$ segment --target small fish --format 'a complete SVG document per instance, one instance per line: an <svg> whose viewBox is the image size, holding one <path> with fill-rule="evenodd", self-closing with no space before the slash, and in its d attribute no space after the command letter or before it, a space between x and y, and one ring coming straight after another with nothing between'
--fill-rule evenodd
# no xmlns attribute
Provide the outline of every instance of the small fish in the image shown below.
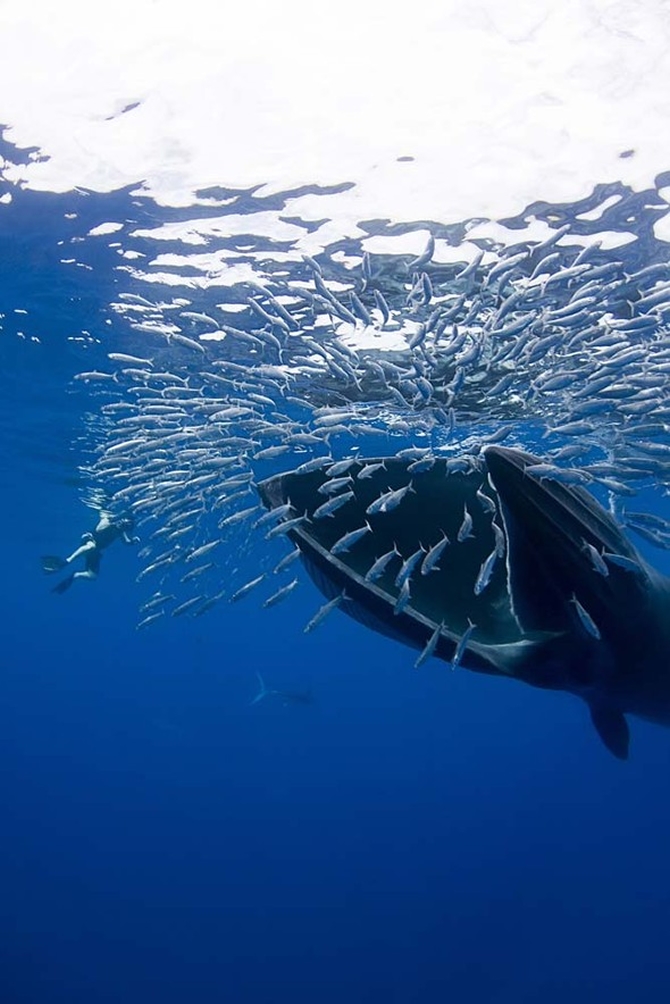
<svg viewBox="0 0 670 1004"><path fill-rule="evenodd" d="M317 490L319 494L326 495L332 495L337 493L350 484L354 482L350 474L339 478L330 479L323 483Z"/></svg>
<svg viewBox="0 0 670 1004"><path fill-rule="evenodd" d="M417 271L424 268L428 264L429 264L434 254L435 248L435 241L433 235L430 234L424 251L417 257L410 262L408 267L410 271Z"/></svg>
<svg viewBox="0 0 670 1004"><path fill-rule="evenodd" d="M154 364L151 360L121 353L112 352L108 354L108 358L112 361L131 366L144 366L153 367Z"/></svg>
<svg viewBox="0 0 670 1004"><path fill-rule="evenodd" d="M494 533L495 543L495 550L498 557L501 558L504 556L506 547L506 541L504 532L493 520L491 526Z"/></svg>
<svg viewBox="0 0 670 1004"><path fill-rule="evenodd" d="M299 582L298 578L294 578L292 581L278 590L263 602L263 608L270 608L283 600L296 588Z"/></svg>
<svg viewBox="0 0 670 1004"><path fill-rule="evenodd" d="M281 522L276 526L271 528L265 535L265 539L269 540L275 537L286 534L300 526L305 520L308 520L307 511L301 516L296 517L289 520L285 520Z"/></svg>
<svg viewBox="0 0 670 1004"><path fill-rule="evenodd" d="M410 591L410 586L409 579L406 579L403 584L398 597L395 603L393 611L394 615L398 615L405 610L409 603L411 598Z"/></svg>
<svg viewBox="0 0 670 1004"><path fill-rule="evenodd" d="M149 615L148 615L137 624L135 630L137 631L141 630L145 628L165 615L165 610L161 610L157 612Z"/></svg>
<svg viewBox="0 0 670 1004"><path fill-rule="evenodd" d="M555 465L547 462L541 462L527 465L524 470L524 475L540 481L546 478L550 478L561 469Z"/></svg>
<svg viewBox="0 0 670 1004"><path fill-rule="evenodd" d="M225 596L225 589L220 591L220 592L209 598L194 612L194 617L199 617L209 610Z"/></svg>
<svg viewBox="0 0 670 1004"><path fill-rule="evenodd" d="M326 473L328 477L338 477L344 474L356 462L355 458L347 458L333 464L327 468Z"/></svg>
<svg viewBox="0 0 670 1004"><path fill-rule="evenodd" d="M382 460L381 462L364 465L356 475L358 479L365 479L370 478L373 474L382 469L386 470L385 464Z"/></svg>
<svg viewBox="0 0 670 1004"><path fill-rule="evenodd" d="M430 470L434 465L437 459L433 456L426 456L428 457L421 458L414 461L408 466L407 470L412 473L418 473Z"/></svg>
<svg viewBox="0 0 670 1004"><path fill-rule="evenodd" d="M151 564L140 571L135 580L139 582L147 576L171 564L175 559L172 557L165 557L155 561Z"/></svg>
<svg viewBox="0 0 670 1004"><path fill-rule="evenodd" d="M390 489L386 492L381 494L381 495L366 507L366 515L374 515L384 511L384 507L386 503L391 497L394 491Z"/></svg>
<svg viewBox="0 0 670 1004"><path fill-rule="evenodd" d="M83 372L76 375L73 379L84 382L104 382L109 381L118 382L116 375L98 371L91 371L87 372ZM111 452L109 449L107 452Z"/></svg>
<svg viewBox="0 0 670 1004"><path fill-rule="evenodd" d="M433 571L439 571L437 564L445 548L451 542L443 530L443 538L430 548L423 560L421 567L421 574L425 576Z"/></svg>
<svg viewBox="0 0 670 1004"><path fill-rule="evenodd" d="M376 306L382 315L382 323L383 325L387 324L391 316L389 307L381 293L375 288L373 292Z"/></svg>
<svg viewBox="0 0 670 1004"><path fill-rule="evenodd" d="M354 313L367 325L372 325L372 319L367 309L355 292L352 290L349 294L352 308Z"/></svg>
<svg viewBox="0 0 670 1004"><path fill-rule="evenodd" d="M462 269L456 274L455 279L461 279L468 278L476 273L477 268L480 266L485 253L485 250L480 250L475 255L473 259Z"/></svg>
<svg viewBox="0 0 670 1004"><path fill-rule="evenodd" d="M424 648L418 657L414 664L414 668L418 668L426 662L434 653L442 631L444 627L444 622L441 622L434 630Z"/></svg>
<svg viewBox="0 0 670 1004"><path fill-rule="evenodd" d="M181 583L185 583L194 579L210 570L216 566L214 562L209 562L202 566L197 567L186 573L180 580Z"/></svg>
<svg viewBox="0 0 670 1004"><path fill-rule="evenodd" d="M272 459L282 455L290 450L290 444L282 444L280 445L268 447L253 454L253 459L257 461Z"/></svg>
<svg viewBox="0 0 670 1004"><path fill-rule="evenodd" d="M479 489L476 492L476 497L485 512L495 515L497 511L497 507L495 501Z"/></svg>
<svg viewBox="0 0 670 1004"><path fill-rule="evenodd" d="M300 548L295 548L280 560L273 570L273 574L279 574L289 567L300 557L301 553Z"/></svg>
<svg viewBox="0 0 670 1004"><path fill-rule="evenodd" d="M627 556L609 552L603 552L602 556L604 560L623 569L637 574L641 574L643 570L639 563Z"/></svg>
<svg viewBox="0 0 670 1004"><path fill-rule="evenodd" d="M253 579L242 586L230 597L230 602L234 603L241 599L254 589L259 584L266 578L265 573L262 574Z"/></svg>
<svg viewBox="0 0 670 1004"><path fill-rule="evenodd" d="M200 603L206 598L200 595L187 600L173 609L171 612L171 617L177 617L187 612Z"/></svg>
<svg viewBox="0 0 670 1004"><path fill-rule="evenodd" d="M288 503L275 507L264 514L255 522L254 527L255 528L263 526L275 520L279 520L283 519L293 511L293 505L289 502Z"/></svg>
<svg viewBox="0 0 670 1004"><path fill-rule="evenodd" d="M462 523L457 534L457 540L460 544L467 539L473 537L472 531L473 523L473 519L467 508L467 505L464 505L464 514Z"/></svg>
<svg viewBox="0 0 670 1004"><path fill-rule="evenodd" d="M570 436L574 435L578 436L592 434L596 429L593 423L589 421L582 420L561 424L547 429L543 436L544 437L550 434L554 434L564 436Z"/></svg>
<svg viewBox="0 0 670 1004"><path fill-rule="evenodd" d="M446 460L446 472L447 476L454 473L468 473L472 468L472 459L468 457L459 457L455 458L450 458Z"/></svg>
<svg viewBox="0 0 670 1004"><path fill-rule="evenodd" d="M418 563L426 554L425 550L421 545L417 551L405 559L394 581L397 588L401 588L409 580L414 569Z"/></svg>
<svg viewBox="0 0 670 1004"><path fill-rule="evenodd" d="M481 566L474 586L474 593L477 597L482 593L490 581L495 563L499 556L497 548L495 548L484 561Z"/></svg>
<svg viewBox="0 0 670 1004"><path fill-rule="evenodd" d="M358 529L346 533L335 542L330 549L330 553L333 555L346 552L365 535L373 530L367 521L365 525Z"/></svg>
<svg viewBox="0 0 670 1004"><path fill-rule="evenodd" d="M390 491L377 500L378 504L381 501L380 507L373 510L373 512L380 512L387 513L392 511L397 508L408 493L414 491L411 480L408 485L394 491ZM372 508L368 506L367 513L369 514Z"/></svg>
<svg viewBox="0 0 670 1004"><path fill-rule="evenodd" d="M219 329L219 323L208 315L199 312L191 311L183 311L180 316L186 319L207 324L211 326L215 329Z"/></svg>
<svg viewBox="0 0 670 1004"><path fill-rule="evenodd" d="M597 640L601 640L601 635L597 626L589 614L573 594L570 601L574 605L582 625L588 634Z"/></svg>
<svg viewBox="0 0 670 1004"><path fill-rule="evenodd" d="M670 550L670 537L662 532L630 522L632 523L628 524L633 532L640 536L645 540L658 547L666 550Z"/></svg>
<svg viewBox="0 0 670 1004"><path fill-rule="evenodd" d="M309 633L315 629L328 615L333 610L337 608L346 597L346 592L344 591L323 605L310 620L303 630L304 633Z"/></svg>
<svg viewBox="0 0 670 1004"><path fill-rule="evenodd" d="M326 517L333 516L336 511L352 499L354 498L354 494L351 490L340 495L335 496L329 499L317 508L312 514L312 518L317 520Z"/></svg>
<svg viewBox="0 0 670 1004"><path fill-rule="evenodd" d="M174 332L167 335L168 343L176 343L184 347L198 352L204 355L205 353L205 348L201 343L195 340Z"/></svg>
<svg viewBox="0 0 670 1004"><path fill-rule="evenodd" d="M451 662L451 667L453 671L459 666L467 648L468 643L472 634L475 629L473 622L468 619L468 627L458 642L454 655Z"/></svg>
<svg viewBox="0 0 670 1004"><path fill-rule="evenodd" d="M217 540L202 545L191 552L185 557L185 563L189 563L199 558L204 556L220 545L221 541Z"/></svg>
<svg viewBox="0 0 670 1004"><path fill-rule="evenodd" d="M218 526L221 529L228 526L235 525L247 519L258 511L260 505L256 504L255 505L233 513L219 521Z"/></svg>
<svg viewBox="0 0 670 1004"><path fill-rule="evenodd" d="M366 582L374 582L379 579L392 559L396 556L401 557L394 543L393 548L375 560L373 564L364 577Z"/></svg>
<svg viewBox="0 0 670 1004"><path fill-rule="evenodd" d="M327 457L318 457L303 463L296 469L295 473L310 473L320 469L333 458Z"/></svg>
<svg viewBox="0 0 670 1004"><path fill-rule="evenodd" d="M609 576L609 570L606 562L601 554L593 545L586 541L583 541L583 548L587 553L593 567L596 572L605 577Z"/></svg>
<svg viewBox="0 0 670 1004"><path fill-rule="evenodd" d="M140 613L147 613L175 598L173 595L155 594L152 598L140 607Z"/></svg>

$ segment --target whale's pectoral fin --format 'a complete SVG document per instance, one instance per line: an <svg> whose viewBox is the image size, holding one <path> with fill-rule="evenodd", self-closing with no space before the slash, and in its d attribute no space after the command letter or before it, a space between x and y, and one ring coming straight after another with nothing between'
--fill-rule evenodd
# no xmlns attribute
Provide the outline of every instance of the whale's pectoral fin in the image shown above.
<svg viewBox="0 0 670 1004"><path fill-rule="evenodd" d="M590 705L590 712L592 721L602 741L608 750L617 758L623 760L628 759L630 735L628 724L622 712L617 710L598 705Z"/></svg>

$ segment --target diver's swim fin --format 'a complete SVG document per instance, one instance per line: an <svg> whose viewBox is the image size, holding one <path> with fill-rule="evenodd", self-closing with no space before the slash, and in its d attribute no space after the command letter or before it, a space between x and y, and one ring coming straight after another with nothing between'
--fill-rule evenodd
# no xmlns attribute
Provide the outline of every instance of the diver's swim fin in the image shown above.
<svg viewBox="0 0 670 1004"><path fill-rule="evenodd" d="M68 590L72 584L74 580L74 572L68 576L62 581L55 586L52 590L53 593L61 594Z"/></svg>
<svg viewBox="0 0 670 1004"><path fill-rule="evenodd" d="M600 706L590 705L590 712L592 721L601 739L608 750L617 758L623 760L628 759L630 734L628 724L622 712L618 710Z"/></svg>
<svg viewBox="0 0 670 1004"><path fill-rule="evenodd" d="M41 560L43 571L48 574L56 572L66 567L67 561L57 556L48 555L46 556L42 556Z"/></svg>

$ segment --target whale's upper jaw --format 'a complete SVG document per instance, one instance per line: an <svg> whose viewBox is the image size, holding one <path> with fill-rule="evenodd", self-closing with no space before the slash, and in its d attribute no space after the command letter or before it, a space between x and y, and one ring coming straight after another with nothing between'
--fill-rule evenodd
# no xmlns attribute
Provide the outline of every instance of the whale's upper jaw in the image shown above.
<svg viewBox="0 0 670 1004"><path fill-rule="evenodd" d="M648 625L654 614L652 602L655 575L632 546L610 514L583 488L548 479L538 479L527 472L539 459L519 450L489 446L484 455L491 482L496 492L504 524L508 550L508 585L515 614L523 633L535 630L574 633L576 637L588 635L578 611L578 603L597 627L602 643L611 648L630 647L631 638ZM593 559L596 553L622 555L636 564L636 573L609 564L604 575Z"/></svg>
<svg viewBox="0 0 670 1004"><path fill-rule="evenodd" d="M666 667L670 649L670 632L664 628L663 606L670 615L667 581L641 558L609 513L583 488L548 479L540 480L527 472L539 460L518 450L490 446L484 453L490 480L496 491L505 527L508 550L508 579L512 608L523 631L542 630L562 632L564 652L544 665L556 682L549 685L575 692L588 701L594 725L607 748L621 759L627 758L629 737L624 711L662 722L670 723L670 679ZM607 562L608 575L598 571L590 549L600 554L622 555L633 564L628 570ZM529 665L523 676L530 683L539 683L538 666ZM588 614L588 628L580 615L579 607ZM597 638L588 632L595 624Z"/></svg>

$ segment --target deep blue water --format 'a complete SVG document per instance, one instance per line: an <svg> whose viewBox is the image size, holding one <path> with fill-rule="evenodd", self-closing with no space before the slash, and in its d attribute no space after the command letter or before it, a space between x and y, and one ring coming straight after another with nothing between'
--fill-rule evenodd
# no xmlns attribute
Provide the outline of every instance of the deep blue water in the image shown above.
<svg viewBox="0 0 670 1004"><path fill-rule="evenodd" d="M670 806L666 796L670 732L634 720L632 759L622 765L601 747L578 700L460 671L433 660L415 673L412 653L336 613L309 637L301 629L322 600L307 579L285 603L262 612L257 604L220 605L204 618L165 618L154 630L137 633L137 555L129 549L112 548L99 581L54 597L38 566L40 554L69 550L93 520L83 468L90 456L97 400L71 382L87 352L69 338L85 329L100 334L112 292L121 282L109 241L84 240L76 253L92 270L63 268L57 241L69 238L64 213L77 212L78 235L104 221L128 218L130 194L49 196L16 191L3 213L0 261L2 299L0 445L5 574L0 712L0 889L0 999L8 1004L131 1002L395 1002L483 1001L487 1004L657 1000L669 987L667 934L670 917ZM250 707L259 670L270 687L314 693L310 706L268 701ZM160 210L136 204L141 222ZM668 559L655 550L654 563L670 571Z"/></svg>

